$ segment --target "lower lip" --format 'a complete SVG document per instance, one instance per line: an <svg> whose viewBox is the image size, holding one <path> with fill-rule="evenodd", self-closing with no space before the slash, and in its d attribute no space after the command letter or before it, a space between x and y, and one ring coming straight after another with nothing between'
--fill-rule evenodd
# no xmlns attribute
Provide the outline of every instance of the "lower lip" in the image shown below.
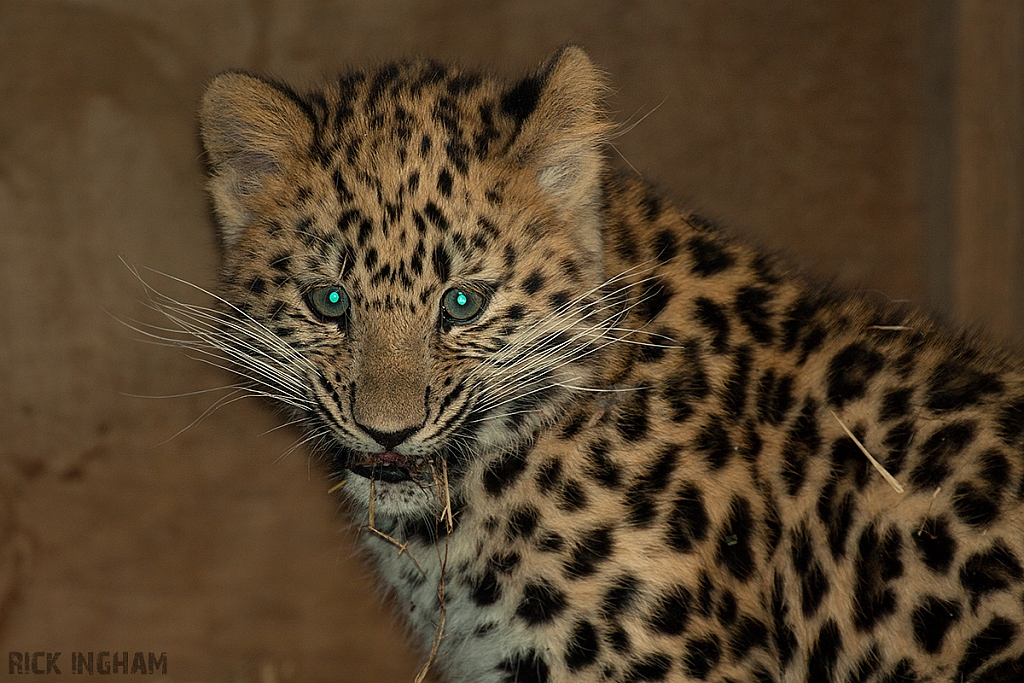
<svg viewBox="0 0 1024 683"><path fill-rule="evenodd" d="M350 470L353 474L371 479L393 483L404 481L411 480L411 476L406 468L393 465L380 465L376 466L364 465L358 465L350 468Z"/></svg>

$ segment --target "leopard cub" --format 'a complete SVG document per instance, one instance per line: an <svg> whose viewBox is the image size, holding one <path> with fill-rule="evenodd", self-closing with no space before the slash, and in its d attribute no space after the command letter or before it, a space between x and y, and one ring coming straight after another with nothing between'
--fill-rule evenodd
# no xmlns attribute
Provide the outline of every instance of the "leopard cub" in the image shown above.
<svg viewBox="0 0 1024 683"><path fill-rule="evenodd" d="M605 80L583 51L569 46L525 78L512 82L431 61L404 61L349 73L307 93L236 71L214 79L201 104L201 126L223 251L221 308L185 320L198 339L236 366L248 392L277 399L302 425L362 530L361 542L420 646L444 680L469 682L670 681L797 682L1024 681L1024 362L912 310L818 287L774 260L728 237L707 220L671 206L640 179L611 170L603 151L611 126L602 108Z"/></svg>

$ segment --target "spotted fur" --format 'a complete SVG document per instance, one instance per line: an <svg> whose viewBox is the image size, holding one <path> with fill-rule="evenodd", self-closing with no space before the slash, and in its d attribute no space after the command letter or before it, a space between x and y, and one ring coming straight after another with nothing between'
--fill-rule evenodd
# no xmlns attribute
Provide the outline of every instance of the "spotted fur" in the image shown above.
<svg viewBox="0 0 1024 683"><path fill-rule="evenodd" d="M643 181L610 170L601 150L609 127L600 107L604 79L580 50L568 47L528 77L513 83L429 61L402 62L347 74L307 94L242 72L220 75L206 93L200 117L223 244L222 307L188 328L236 365L251 390L289 405L366 530L361 541L425 653L440 633L435 666L451 681L542 683L581 681L892 682L1024 681L1024 369L1020 360L904 307L829 291L727 236L707 220L672 207ZM443 311L442 298L453 287L484 302L482 314L465 324ZM326 317L309 301L322 286L340 288L352 302L343 317ZM901 494L868 462L861 445L905 488Z"/></svg>

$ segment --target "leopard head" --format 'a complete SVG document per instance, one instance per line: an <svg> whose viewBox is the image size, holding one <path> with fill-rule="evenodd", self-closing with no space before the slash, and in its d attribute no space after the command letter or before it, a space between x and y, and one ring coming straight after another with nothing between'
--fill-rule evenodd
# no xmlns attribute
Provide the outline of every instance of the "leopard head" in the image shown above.
<svg viewBox="0 0 1024 683"><path fill-rule="evenodd" d="M306 426L315 450L328 456L356 505L374 504L378 515L422 514L435 509L440 472L452 488L481 455L520 447L538 428L562 415L570 398L596 381L601 355L622 309L621 290L605 280L602 240L602 146L607 130L600 103L604 87L601 75L581 50L569 47L519 82L507 83L432 62L392 63L368 72L353 72L306 94L249 74L230 72L215 78L202 100L201 129L210 169L209 186L223 247L222 288L224 318L216 340L252 389L286 404Z"/></svg>

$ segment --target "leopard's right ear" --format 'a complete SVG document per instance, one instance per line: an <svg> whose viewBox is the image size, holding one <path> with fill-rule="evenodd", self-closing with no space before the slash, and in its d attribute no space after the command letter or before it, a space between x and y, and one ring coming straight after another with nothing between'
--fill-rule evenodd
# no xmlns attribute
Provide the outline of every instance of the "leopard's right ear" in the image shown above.
<svg viewBox="0 0 1024 683"><path fill-rule="evenodd" d="M205 92L200 109L200 131L210 166L209 189L217 216L223 244L228 247L232 246L259 212L261 200L273 182L283 180L288 170L310 146L313 136L313 124L300 99L287 88L244 73L228 72L216 77Z"/></svg>

